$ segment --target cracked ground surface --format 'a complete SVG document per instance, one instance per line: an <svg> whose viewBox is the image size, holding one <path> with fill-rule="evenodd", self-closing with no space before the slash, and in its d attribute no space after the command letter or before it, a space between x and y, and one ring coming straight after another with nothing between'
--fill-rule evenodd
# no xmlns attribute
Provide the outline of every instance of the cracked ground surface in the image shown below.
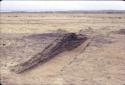
<svg viewBox="0 0 125 85"><path fill-rule="evenodd" d="M62 15L57 14L57 18L61 18L59 17L62 16L64 18L72 18L72 16L82 16L83 22L86 18L86 20L92 20L90 21L82 24L82 20L78 22L79 18L74 18L78 20L75 20L73 25L75 25L74 27L90 26L91 28L84 29L84 28L79 32L84 34L85 34L89 36L93 35L92 39L88 42L90 42L88 46L84 49L85 43L84 43L75 49L71 51L67 51L60 54L56 56L44 64L42 63L32 69L20 74L16 74L12 72L8 71L8 69L7 68L1 69L0 70L1 81L3 85L125 85L125 36L124 32L120 30L123 26L125 22L124 18L125 16L123 15L112 14L101 14L97 17L96 13L95 16L98 18L94 18L94 15L88 14L84 15L80 14L69 15L68 14L64 16ZM0 26L3 28L1 32L6 33L10 33L11 31L13 35L15 32L19 33L19 29L13 27L17 25L16 23L15 25L13 19L10 24L4 23ZM68 23L66 24L65 24L63 29L69 30L74 28L69 26L73 21L64 20L64 21L59 20L58 25L54 24L57 22L54 22L50 24L51 21L52 20L48 21L49 25L48 26L52 25L56 25L57 28L65 23ZM33 31L33 29L29 30L30 24L28 24L27 27L28 28L26 32L36 32L36 34L39 29ZM37 18L41 15L37 15L34 14L32 18L30 17L32 19ZM17 24L19 25L19 26L23 25L25 27L26 25L24 21L20 22L25 24ZM18 37L23 36L22 31L20 28L21 32ZM51 17L55 15L48 14L47 16L51 16L48 18L53 18ZM3 18L3 22L8 19L11 17L4 19ZM78 32L78 29L74 29L74 32ZM53 28L54 27L49 27L45 30L49 30L49 28ZM8 31L5 29L9 29L11 28L13 29ZM5 37L5 35L1 35L2 37L1 39ZM42 24L42 22L47 24L47 21L45 22L41 21ZM3 14L4 18L7 14ZM24 14L21 14L17 16L21 16ZM93 19L94 20L96 21L92 23ZM21 18L16 19L19 20L23 18ZM35 24L34 29L36 25L38 25L39 24ZM42 27L47 26L46 24ZM66 29L65 27L70 27ZM97 27L99 29L94 29ZM2 62L4 62L1 57ZM8 15L11 16L15 16L13 15ZM27 14L28 16L31 14ZM104 25L101 24L104 23Z"/></svg>

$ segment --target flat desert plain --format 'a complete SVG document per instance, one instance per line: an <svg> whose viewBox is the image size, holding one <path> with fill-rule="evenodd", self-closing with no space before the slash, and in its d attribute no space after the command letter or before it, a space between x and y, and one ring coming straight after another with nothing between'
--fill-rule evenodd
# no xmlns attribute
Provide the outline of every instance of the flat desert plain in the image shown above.
<svg viewBox="0 0 125 85"><path fill-rule="evenodd" d="M86 13L78 12L80 13L75 12L71 13L59 13L53 12L51 13L0 13L0 57L1 65L0 74L0 78L2 85L125 85L125 13ZM18 40L14 41L10 41L8 40L13 39L14 36L19 37L22 35L29 34L27 35L38 34L53 31L59 29L65 30L69 32L73 32L87 35L88 36L89 44L84 49L86 42L81 45L78 47L70 51L68 51L61 53L48 61L44 63L42 63L27 71L23 73L17 74L13 72L10 72L8 68L6 68L6 63L8 63L13 60L9 57L9 53L7 57L1 52L5 52L7 51L3 49L7 47L12 45L12 47L17 44Z"/></svg>
<svg viewBox="0 0 125 85"><path fill-rule="evenodd" d="M0 20L1 32L4 33L39 33L50 30L62 29L70 31L77 31L81 29L93 28L94 29L119 29L123 27L124 27L125 21L125 14L123 13L109 13L111 14L106 13L102 14L104 13L0 13Z"/></svg>

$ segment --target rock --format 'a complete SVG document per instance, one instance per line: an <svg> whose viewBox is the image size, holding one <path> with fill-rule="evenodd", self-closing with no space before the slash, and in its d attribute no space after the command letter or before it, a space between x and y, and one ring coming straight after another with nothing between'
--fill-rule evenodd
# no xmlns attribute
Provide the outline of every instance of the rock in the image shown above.
<svg viewBox="0 0 125 85"><path fill-rule="evenodd" d="M44 62L50 59L60 53L67 50L71 50L75 48L85 41L87 38L87 37L82 35L82 37L74 33L70 33L66 32L60 33L56 32L58 33L51 33L35 34L22 36L19 38L20 37L9 38L11 36L9 36L8 35L8 39L4 40L8 43L3 42L8 46L5 46L0 49L4 52L0 55L8 57L5 59L10 59L8 60L12 62L8 64L9 69L14 72L16 73L20 73L31 68L35 66L41 62Z"/></svg>

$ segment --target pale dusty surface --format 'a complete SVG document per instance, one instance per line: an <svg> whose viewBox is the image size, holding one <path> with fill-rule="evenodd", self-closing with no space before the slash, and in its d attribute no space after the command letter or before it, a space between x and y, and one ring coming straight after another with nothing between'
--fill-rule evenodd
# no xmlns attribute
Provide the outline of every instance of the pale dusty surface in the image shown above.
<svg viewBox="0 0 125 85"><path fill-rule="evenodd" d="M25 34L2 34L1 32L0 37L0 41L3 41L1 42L0 42L1 46L0 47L1 47L0 51L2 51L0 55L1 55L2 61L1 63L4 64L6 63L6 67L16 65L20 63L24 62L30 59L39 53L40 53L49 45L57 39L58 38L51 35L51 38L47 36L45 36L41 34L35 34L37 35L31 34L33 35Z"/></svg>
<svg viewBox="0 0 125 85"><path fill-rule="evenodd" d="M49 30L64 29L70 31L78 31L80 29L94 28L95 29L116 29L124 27L125 21L125 14L100 14L96 13L94 14L90 13L86 14L82 13L4 13L6 14L1 13L1 20L0 22L4 24L0 24L1 26L1 32L4 33L37 33L45 32Z"/></svg>
<svg viewBox="0 0 125 85"><path fill-rule="evenodd" d="M67 14L61 13L63 14L53 13L40 13L36 14L34 13L32 14L28 13L22 14L24 13L21 13L17 14L1 14L1 26L1 32L4 33L41 33L45 32L49 30L62 29L70 31L77 32L81 29L85 29L80 33L85 33L89 35L90 35L94 34L95 36L88 47L84 50L83 51L84 44L73 50L68 52L64 52L58 55L44 64L40 64L32 69L29 70L21 74L17 74L10 72L6 69L1 69L1 74L0 74L2 82L6 85L125 85L125 34L118 34L114 31L124 28L125 20L125 14L85 14L81 13ZM84 30L87 29L89 30Z"/></svg>

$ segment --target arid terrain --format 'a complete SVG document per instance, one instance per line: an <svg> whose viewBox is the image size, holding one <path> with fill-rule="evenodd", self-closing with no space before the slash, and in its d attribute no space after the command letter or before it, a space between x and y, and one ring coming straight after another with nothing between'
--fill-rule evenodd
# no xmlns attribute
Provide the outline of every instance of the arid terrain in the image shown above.
<svg viewBox="0 0 125 85"><path fill-rule="evenodd" d="M81 29L93 28L94 29L116 29L124 27L125 21L125 14L123 13L113 13L108 14L94 13L2 13L0 14L1 22L0 20L1 32L4 33L39 33L44 32L49 30L64 29L70 31L77 31Z"/></svg>
<svg viewBox="0 0 125 85"><path fill-rule="evenodd" d="M54 13L0 13L0 80L2 84L3 85L125 85L125 14L123 13L68 13L56 13L52 12ZM5 48L10 47L17 46L21 44L25 44L25 41L21 41L20 37L27 35L31 35L44 33L53 31L58 29L65 30L69 32L73 32L79 34L84 34L88 36L88 40L76 48L70 51L66 51L61 53L44 63L41 63L33 68L26 71L22 73L18 74L11 72L7 66L7 64L12 62L14 60L11 58L9 58L9 53L8 54L8 56L5 56L3 52L9 52L15 52L16 56L19 56L16 53L19 49L18 49L14 51L9 48L8 50ZM35 42L30 42L30 44L35 45L37 41L33 41ZM31 50L28 52L34 52L34 50L28 49L24 49L27 50ZM19 39L14 40L12 39L16 37ZM21 53L18 54L21 55ZM36 49L38 48L33 48Z"/></svg>

